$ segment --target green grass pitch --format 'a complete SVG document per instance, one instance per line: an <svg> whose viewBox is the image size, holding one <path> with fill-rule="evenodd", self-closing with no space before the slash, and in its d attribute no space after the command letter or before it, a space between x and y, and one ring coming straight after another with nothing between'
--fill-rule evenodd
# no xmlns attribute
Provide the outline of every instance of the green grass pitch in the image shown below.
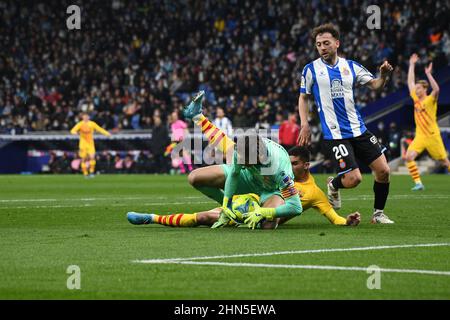
<svg viewBox="0 0 450 320"><path fill-rule="evenodd" d="M119 175L102 175L86 180L79 176L7 176L0 176L0 299L280 299L450 299L450 176L432 175L423 177L427 190L418 194L409 191L412 184L408 176L392 176L390 198L385 212L397 223L393 225L373 225L369 223L373 204L371 176L365 176L362 184L356 189L342 191L343 207L339 212L343 215L356 210L362 213L362 224L355 228L331 226L327 220L311 209L274 231L231 228L212 230L204 227L192 228L173 228L156 225L134 226L128 223L125 217L126 211L143 211L161 213L194 212L211 208L217 205L190 187L185 176ZM373 265L388 269L398 269L399 272L381 272L381 289L367 289L367 280L371 275L363 270L325 270L293 267L277 268L275 264L302 266L334 266L366 268ZM258 256L257 253L322 249L408 245L413 244L448 244L443 246L395 248L354 251L332 251ZM207 263L202 265L169 263L155 264L134 263L135 260L182 258L236 254L249 254L249 256L194 260ZM68 265L78 265L81 271L81 290L69 290L66 285ZM445 272L441 274L409 273L405 270L432 270ZM326 177L316 175L316 180L322 188Z"/></svg>

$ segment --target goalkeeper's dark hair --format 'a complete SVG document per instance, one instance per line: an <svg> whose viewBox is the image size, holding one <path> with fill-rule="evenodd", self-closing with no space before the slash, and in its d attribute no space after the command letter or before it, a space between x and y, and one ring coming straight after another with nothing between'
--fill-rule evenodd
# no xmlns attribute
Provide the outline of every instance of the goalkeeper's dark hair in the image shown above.
<svg viewBox="0 0 450 320"><path fill-rule="evenodd" d="M289 155L292 156L298 157L304 162L310 162L311 156L311 154L308 148L303 146L294 146L296 147L292 147L288 152Z"/></svg>

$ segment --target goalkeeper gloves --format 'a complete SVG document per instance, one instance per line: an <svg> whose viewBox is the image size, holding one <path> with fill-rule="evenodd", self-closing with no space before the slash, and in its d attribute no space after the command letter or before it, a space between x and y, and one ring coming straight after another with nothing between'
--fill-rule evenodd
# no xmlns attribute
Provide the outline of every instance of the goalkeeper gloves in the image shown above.
<svg viewBox="0 0 450 320"><path fill-rule="evenodd" d="M255 229L255 228L261 221L266 220L272 221L275 217L275 208L262 208L258 206L255 206L255 210L251 212L249 212L247 217L244 222L248 225L248 228Z"/></svg>
<svg viewBox="0 0 450 320"><path fill-rule="evenodd" d="M233 220L234 222L239 223L239 217L232 209L232 200L225 196L224 195L222 209L222 213L226 215L229 219L229 220Z"/></svg>
<svg viewBox="0 0 450 320"><path fill-rule="evenodd" d="M221 228L227 225L228 225L231 220L224 212L224 210L223 209L219 217L219 219L210 227L214 229L217 228Z"/></svg>

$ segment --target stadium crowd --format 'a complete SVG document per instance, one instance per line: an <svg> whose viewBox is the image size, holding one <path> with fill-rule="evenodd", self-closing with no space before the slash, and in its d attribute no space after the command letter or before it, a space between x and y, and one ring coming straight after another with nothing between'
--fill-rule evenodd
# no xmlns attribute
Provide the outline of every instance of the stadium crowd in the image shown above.
<svg viewBox="0 0 450 320"><path fill-rule="evenodd" d="M20 134L32 131L55 130L68 131L74 124L80 111L89 111L94 120L106 129L114 131L129 129L152 129L156 122L167 126L170 113L181 108L193 93L200 89L207 90L207 115L214 119L220 106L234 127L253 127L266 128L280 125L297 106L298 90L298 75L302 67L317 56L310 34L312 27L328 21L338 24L341 30L341 55L358 61L374 73L385 58L397 67L383 95L405 86L408 54L416 52L433 60L436 68L450 60L450 37L448 25L449 2L445 0L403 1L380 1L382 15L381 30L369 30L366 26L367 14L365 10L373 2L356 0L268 1L233 0L227 1L192 0L180 1L123 1L81 1L81 30L68 30L66 26L66 8L72 3L57 0L20 2L10 0L0 2L0 131L4 134ZM362 90L356 97L360 108L377 97L375 93Z"/></svg>

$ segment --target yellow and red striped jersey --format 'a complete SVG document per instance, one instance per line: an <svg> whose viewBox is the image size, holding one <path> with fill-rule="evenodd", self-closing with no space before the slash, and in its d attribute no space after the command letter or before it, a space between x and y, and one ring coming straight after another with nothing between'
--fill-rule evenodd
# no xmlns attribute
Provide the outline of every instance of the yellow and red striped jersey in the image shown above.
<svg viewBox="0 0 450 320"><path fill-rule="evenodd" d="M414 91L410 91L410 95L414 102L414 116L416 127L416 136L428 137L433 135L440 134L440 131L437 122L437 99L433 95L429 95L425 97L421 102Z"/></svg>

